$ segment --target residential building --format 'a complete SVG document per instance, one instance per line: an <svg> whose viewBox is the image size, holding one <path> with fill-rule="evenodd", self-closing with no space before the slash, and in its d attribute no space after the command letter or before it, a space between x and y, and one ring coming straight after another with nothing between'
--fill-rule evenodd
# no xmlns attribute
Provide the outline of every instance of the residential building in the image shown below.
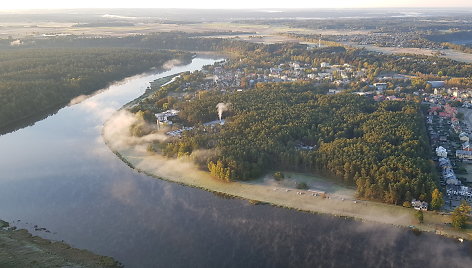
<svg viewBox="0 0 472 268"><path fill-rule="evenodd" d="M387 88L387 83L374 83L373 85L375 86L377 90L382 91L386 90Z"/></svg>
<svg viewBox="0 0 472 268"><path fill-rule="evenodd" d="M472 151L458 150L456 150L456 157L460 159L472 160Z"/></svg>
<svg viewBox="0 0 472 268"><path fill-rule="evenodd" d="M469 137L467 133L463 132L459 134L459 138L461 142L469 142Z"/></svg>
<svg viewBox="0 0 472 268"><path fill-rule="evenodd" d="M428 203L423 201L413 199L411 203L412 207L417 210L427 211L428 207Z"/></svg>
<svg viewBox="0 0 472 268"><path fill-rule="evenodd" d="M438 157L445 158L447 157L447 151L444 147L440 146L436 148L436 153Z"/></svg>

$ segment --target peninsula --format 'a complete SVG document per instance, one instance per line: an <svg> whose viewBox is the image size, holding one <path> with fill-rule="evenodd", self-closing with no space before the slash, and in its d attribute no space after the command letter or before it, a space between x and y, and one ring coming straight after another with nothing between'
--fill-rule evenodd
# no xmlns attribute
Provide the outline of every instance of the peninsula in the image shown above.
<svg viewBox="0 0 472 268"><path fill-rule="evenodd" d="M378 62L389 60L385 65L389 72L411 65L408 61L397 61L396 56L375 54L339 46L310 49L298 44L262 45L238 43L238 50L233 49L228 59L192 73L184 73L165 85L154 81L145 95L117 113L105 124L103 135L110 148L133 168L152 176L183 184L250 200L254 203L266 203L306 211L324 213L413 228L461 238L470 238L470 230L460 231L451 227L449 213L425 212L430 201L432 209L442 201L435 164L432 159L424 118L425 109L418 94L409 93L423 87L420 78L397 73L401 79L395 83L365 83L367 79L378 80L378 63L361 63L368 60ZM426 62L413 71L429 68L426 63L430 58L422 56L413 56ZM394 95L384 98L390 87ZM412 206L421 211L422 220L418 220L418 213ZM447 59L442 64L450 64Z"/></svg>

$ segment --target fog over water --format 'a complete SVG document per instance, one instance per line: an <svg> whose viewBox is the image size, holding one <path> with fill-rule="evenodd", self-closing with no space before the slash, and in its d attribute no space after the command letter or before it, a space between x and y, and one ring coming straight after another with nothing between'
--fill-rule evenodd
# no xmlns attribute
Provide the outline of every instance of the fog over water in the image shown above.
<svg viewBox="0 0 472 268"><path fill-rule="evenodd" d="M427 233L417 235L405 229L357 221L330 216L305 213L264 205L251 205L245 200L223 198L208 192L148 177L133 170L116 157L104 143L101 134L102 123L121 106L143 93L149 81L178 72L198 69L215 61L196 57L192 64L173 68L165 73L136 76L116 84L99 94L63 109L56 114L27 128L0 137L0 218L31 230L33 234L48 238L65 241L77 247L112 256L129 267L420 267L472 267L472 251L470 242L464 243ZM32 230L34 225L48 229L50 233Z"/></svg>

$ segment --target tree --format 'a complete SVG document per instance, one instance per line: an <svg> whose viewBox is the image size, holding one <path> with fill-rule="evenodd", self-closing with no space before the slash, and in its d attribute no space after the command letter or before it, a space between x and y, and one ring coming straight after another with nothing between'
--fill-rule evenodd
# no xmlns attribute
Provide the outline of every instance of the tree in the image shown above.
<svg viewBox="0 0 472 268"><path fill-rule="evenodd" d="M428 83L427 85L426 83L425 90L427 92L432 92L432 85Z"/></svg>
<svg viewBox="0 0 472 268"><path fill-rule="evenodd" d="M419 210L418 209L415 213L415 216L418 221L418 223L423 223L424 221L424 216L423 211Z"/></svg>
<svg viewBox="0 0 472 268"><path fill-rule="evenodd" d="M285 177L283 173L281 172L275 172L273 175L274 179L278 181L283 180Z"/></svg>
<svg viewBox="0 0 472 268"><path fill-rule="evenodd" d="M442 194L437 188L433 190L432 195L431 208L434 210L438 210L444 205L444 201L442 195Z"/></svg>
<svg viewBox="0 0 472 268"><path fill-rule="evenodd" d="M468 217L468 215L471 211L471 206L467 204L464 200L462 200L460 205L454 209L454 210L451 216L452 224L452 226L458 229L461 229L465 227Z"/></svg>
<svg viewBox="0 0 472 268"><path fill-rule="evenodd" d="M411 208L412 207L410 202L408 201L404 201L402 206L407 208Z"/></svg>
<svg viewBox="0 0 472 268"><path fill-rule="evenodd" d="M301 189L304 190L309 189L308 185L304 182L299 182L301 183L297 183L296 187L297 189Z"/></svg>

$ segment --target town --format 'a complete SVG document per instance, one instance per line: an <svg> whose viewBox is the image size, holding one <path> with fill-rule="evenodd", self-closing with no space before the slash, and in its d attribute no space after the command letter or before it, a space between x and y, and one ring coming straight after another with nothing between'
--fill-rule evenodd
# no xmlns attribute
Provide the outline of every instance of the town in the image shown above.
<svg viewBox="0 0 472 268"><path fill-rule="evenodd" d="M444 80L431 80L418 87L411 87L419 77L412 75L390 72L382 72L369 79L369 69L344 62L340 64L331 64L327 62L321 62L317 65L300 61L289 61L272 66L253 68L246 68L227 60L223 60L196 72L183 74L175 79L174 83L168 85L173 91L170 95L179 99L196 99L204 92L216 91L225 94L241 92L268 83L293 82L306 82L314 84L320 84L324 83L330 86L325 94L355 94L371 98L378 102L387 101L402 101L413 100L420 101L425 108L425 124L429 135L433 158L436 163L439 182L445 197L444 211L453 211L463 199L472 205L472 149L469 142L470 131L472 126L469 117L472 106L472 95L469 88L449 86ZM191 131L195 127L181 124L178 117L179 111L172 108L165 110L160 110L155 113L158 127L166 126L171 128L164 133L170 137L180 138L185 131ZM202 127L214 130L215 125L224 126L224 119L205 122ZM428 204L421 200L411 200L411 204L415 209L428 210ZM300 143L294 146L299 150L315 150L314 146ZM350 85L361 82L365 85L359 90L350 89ZM167 104L162 108L171 108ZM313 49L308 45L307 50Z"/></svg>

